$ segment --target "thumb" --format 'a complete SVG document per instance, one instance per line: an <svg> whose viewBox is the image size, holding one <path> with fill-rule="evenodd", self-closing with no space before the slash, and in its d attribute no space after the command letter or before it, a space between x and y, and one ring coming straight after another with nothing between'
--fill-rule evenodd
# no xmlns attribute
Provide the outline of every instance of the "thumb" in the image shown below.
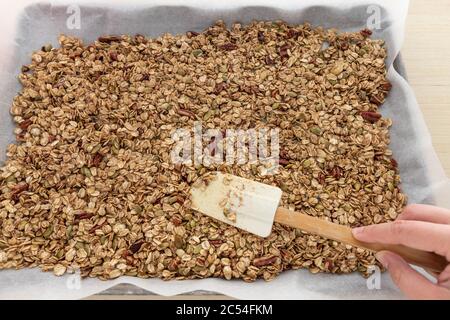
<svg viewBox="0 0 450 320"><path fill-rule="evenodd" d="M393 281L408 298L413 299L450 299L450 291L431 282L412 268L411 268L409 264L396 254L386 251L381 251L376 254L377 260L388 270Z"/></svg>

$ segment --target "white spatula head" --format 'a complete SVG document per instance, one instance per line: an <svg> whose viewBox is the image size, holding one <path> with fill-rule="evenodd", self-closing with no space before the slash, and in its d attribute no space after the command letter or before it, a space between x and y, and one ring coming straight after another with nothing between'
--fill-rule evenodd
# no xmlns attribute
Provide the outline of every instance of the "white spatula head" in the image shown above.
<svg viewBox="0 0 450 320"><path fill-rule="evenodd" d="M191 187L191 194L192 208L202 213L211 217L262 237L266 237L271 233L274 217L280 201L282 192L279 188L231 175L218 172L214 172L197 180Z"/></svg>

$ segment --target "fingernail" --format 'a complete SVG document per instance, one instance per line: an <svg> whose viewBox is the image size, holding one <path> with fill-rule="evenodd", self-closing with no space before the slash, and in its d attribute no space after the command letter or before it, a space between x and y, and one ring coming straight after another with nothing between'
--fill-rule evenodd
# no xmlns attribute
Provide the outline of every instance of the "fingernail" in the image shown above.
<svg viewBox="0 0 450 320"><path fill-rule="evenodd" d="M450 289L450 280L445 280L447 281L439 281L438 284L443 287Z"/></svg>
<svg viewBox="0 0 450 320"><path fill-rule="evenodd" d="M378 252L375 254L375 258L382 264L384 268L388 269L388 257L386 253L384 252Z"/></svg>
<svg viewBox="0 0 450 320"><path fill-rule="evenodd" d="M364 231L365 227L359 227L352 229L352 232L354 236L356 236L362 234Z"/></svg>

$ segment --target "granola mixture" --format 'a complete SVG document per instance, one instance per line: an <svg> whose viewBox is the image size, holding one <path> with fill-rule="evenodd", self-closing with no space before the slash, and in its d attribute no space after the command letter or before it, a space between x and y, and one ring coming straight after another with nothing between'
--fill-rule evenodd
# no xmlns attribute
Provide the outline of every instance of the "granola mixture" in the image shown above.
<svg viewBox="0 0 450 320"><path fill-rule="evenodd" d="M6 161L0 171L0 268L39 267L59 275L79 269L83 276L111 279L124 275L178 279L214 277L270 280L285 269L307 268L312 272L346 273L356 271L367 272L367 266L376 263L372 253L276 224L266 240L244 232L191 210L188 196L190 185L206 172L219 170L280 187L283 191L282 206L350 226L357 226L394 220L407 201L399 186L400 178L391 152L388 148L390 119L382 118L378 111L391 87L386 78L384 42L370 39L370 30L346 34L305 25L290 26L282 22L255 22L247 26L235 24L229 29L220 21L201 33L191 32L181 35L165 35L152 39L140 35L105 36L86 46L77 38L60 36L60 49L48 45L33 54L31 64L23 67L20 78L23 88L14 100L11 110L16 124L17 143L9 146ZM172 164L170 160L171 134L174 129L193 126L195 120L210 128L280 128L281 167L278 174L262 176L258 165L196 167Z"/></svg>

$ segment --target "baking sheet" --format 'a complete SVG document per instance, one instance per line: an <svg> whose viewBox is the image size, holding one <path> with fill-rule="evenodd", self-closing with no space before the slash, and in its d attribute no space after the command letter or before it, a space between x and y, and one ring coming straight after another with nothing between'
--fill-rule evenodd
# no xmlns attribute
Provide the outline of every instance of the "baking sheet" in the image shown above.
<svg viewBox="0 0 450 320"><path fill-rule="evenodd" d="M344 31L355 31L366 27L367 20L378 8L381 17L380 28L374 32L373 37L385 39L388 50L387 65L389 69L388 77L394 86L381 111L385 117L392 117L394 124L391 130L391 147L398 162L403 183L402 187L409 197L411 203L429 203L450 207L450 184L432 147L430 136L413 93L406 80L395 70L393 62L398 55L403 41L405 19L409 1L359 0L316 1L263 0L234 1L230 3L223 1L132 1L96 1L79 1L55 1L32 4L28 1L2 2L0 6L2 18L0 24L3 33L0 39L0 163L4 161L7 144L14 142L13 126L9 110L13 97L20 89L17 77L21 65L29 63L31 52L46 43L57 45L57 36L61 33L78 36L88 43L105 34L144 34L148 36L157 36L165 32L180 33L190 30L201 31L218 19L223 19L228 24L236 21L247 23L254 19L263 20L282 19L290 23L300 23L307 21L316 26L334 27ZM218 292L237 298L270 299L350 299L403 298L386 273L381 276L380 290L369 290L365 279L356 273L347 275L311 274L306 270L295 270L284 272L271 282L261 280L251 283L213 279L170 281L124 277L109 281L90 279L80 280L77 274L60 277L34 269L18 270L0 270L0 299L30 298L35 299L57 298L61 299L80 298L97 293L120 283L130 283L155 293L165 295L173 295L199 290ZM67 29L68 5L78 4L80 9L80 29Z"/></svg>

